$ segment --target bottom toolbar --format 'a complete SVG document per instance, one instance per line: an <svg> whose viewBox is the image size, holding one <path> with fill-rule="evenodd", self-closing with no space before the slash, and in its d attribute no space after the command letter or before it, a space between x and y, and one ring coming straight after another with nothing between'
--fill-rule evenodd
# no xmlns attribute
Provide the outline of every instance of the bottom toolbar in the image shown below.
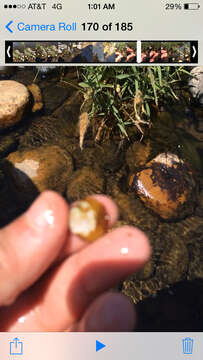
<svg viewBox="0 0 203 360"><path fill-rule="evenodd" d="M203 333L63 333L51 333L0 333L0 356L1 360L12 360L16 359L23 360L65 360L69 359L74 360L85 359L89 360L96 359L96 355L101 359L109 360L116 359L132 359L147 360L153 358L160 360L190 359L199 360L203 358Z"/></svg>

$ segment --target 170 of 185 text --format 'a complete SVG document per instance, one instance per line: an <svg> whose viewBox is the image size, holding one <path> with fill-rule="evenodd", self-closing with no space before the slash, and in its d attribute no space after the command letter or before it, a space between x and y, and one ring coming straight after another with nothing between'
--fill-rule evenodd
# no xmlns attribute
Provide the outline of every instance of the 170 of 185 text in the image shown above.
<svg viewBox="0 0 203 360"><path fill-rule="evenodd" d="M99 30L106 31L110 31L114 30L119 31L133 31L134 29L133 23L131 22L127 22L129 23L124 22L118 23L120 22L114 23L110 22L106 24L101 25L97 22L88 22L80 24L82 25L82 30L85 31L101 31Z"/></svg>

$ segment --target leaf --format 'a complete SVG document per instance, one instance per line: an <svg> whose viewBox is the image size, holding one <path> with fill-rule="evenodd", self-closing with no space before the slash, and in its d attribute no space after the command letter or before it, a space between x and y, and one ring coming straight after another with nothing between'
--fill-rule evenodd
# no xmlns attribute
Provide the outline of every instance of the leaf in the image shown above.
<svg viewBox="0 0 203 360"><path fill-rule="evenodd" d="M158 99L156 89L155 80L154 75L151 69L149 67L148 69L148 73L151 83L151 85L153 89L154 95L154 99L157 106L158 104Z"/></svg>
<svg viewBox="0 0 203 360"><path fill-rule="evenodd" d="M121 75L117 75L116 78L120 80L129 78L129 77L133 75L125 74L119 74Z"/></svg>
<svg viewBox="0 0 203 360"><path fill-rule="evenodd" d="M159 83L161 87L162 85L162 72L161 67L158 66L157 69L158 69L158 73Z"/></svg>
<svg viewBox="0 0 203 360"><path fill-rule="evenodd" d="M84 88L90 88L89 84L82 82L81 81L78 85Z"/></svg>
<svg viewBox="0 0 203 360"><path fill-rule="evenodd" d="M176 95L172 88L173 87L170 87L170 91L173 96L176 100L179 100L178 96Z"/></svg>
<svg viewBox="0 0 203 360"><path fill-rule="evenodd" d="M114 86L109 84L101 84L100 87L103 88L114 88Z"/></svg>
<svg viewBox="0 0 203 360"><path fill-rule="evenodd" d="M121 92L122 97L125 91L128 87L128 83L127 82L122 86L121 91Z"/></svg>
<svg viewBox="0 0 203 360"><path fill-rule="evenodd" d="M127 133L124 126L119 123L117 123L118 126L123 134L128 138L128 134Z"/></svg>
<svg viewBox="0 0 203 360"><path fill-rule="evenodd" d="M180 71L183 73L184 73L192 77L193 77L190 72L189 72L186 70L182 68Z"/></svg>
<svg viewBox="0 0 203 360"><path fill-rule="evenodd" d="M146 101L145 106L145 108L147 116L150 117L151 113L150 108L148 103Z"/></svg>
<svg viewBox="0 0 203 360"><path fill-rule="evenodd" d="M114 115L118 121L119 123L123 124L123 120L121 119L117 113L114 113Z"/></svg>
<svg viewBox="0 0 203 360"><path fill-rule="evenodd" d="M132 66L132 71L135 73L133 74L137 74L137 70L136 66Z"/></svg>
<svg viewBox="0 0 203 360"><path fill-rule="evenodd" d="M135 94L139 89L139 85L138 80L135 80Z"/></svg>
<svg viewBox="0 0 203 360"><path fill-rule="evenodd" d="M112 106L112 110L113 108L114 112L118 114L119 112L117 108L113 105Z"/></svg>

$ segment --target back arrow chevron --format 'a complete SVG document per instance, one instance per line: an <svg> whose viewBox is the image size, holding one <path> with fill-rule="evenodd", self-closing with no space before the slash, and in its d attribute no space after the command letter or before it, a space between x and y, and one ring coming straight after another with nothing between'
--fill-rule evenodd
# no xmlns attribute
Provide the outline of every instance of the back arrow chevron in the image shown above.
<svg viewBox="0 0 203 360"><path fill-rule="evenodd" d="M5 26L7 30L11 33L13 33L13 31L14 30L10 29L10 25L14 22L12 20Z"/></svg>
<svg viewBox="0 0 203 360"><path fill-rule="evenodd" d="M10 54L11 46L8 46L7 51L7 55L10 59L11 55Z"/></svg>

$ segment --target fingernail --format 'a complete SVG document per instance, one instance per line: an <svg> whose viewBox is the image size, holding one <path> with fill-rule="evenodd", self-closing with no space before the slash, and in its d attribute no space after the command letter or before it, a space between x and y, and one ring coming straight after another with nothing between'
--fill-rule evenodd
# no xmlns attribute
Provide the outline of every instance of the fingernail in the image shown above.
<svg viewBox="0 0 203 360"><path fill-rule="evenodd" d="M129 299L122 294L115 293L115 294L111 293L107 293L102 295L95 305L94 307L87 317L85 323L85 331L90 331L88 332L95 331L102 331L106 332L107 331L111 332L122 331L120 332L128 331L132 331L135 325L135 315L134 308L132 304Z"/></svg>
<svg viewBox="0 0 203 360"><path fill-rule="evenodd" d="M50 201L48 194L44 193L39 196L34 202L28 210L26 214L29 224L40 232L45 230L46 229L52 228L54 227L55 219L52 201Z"/></svg>

